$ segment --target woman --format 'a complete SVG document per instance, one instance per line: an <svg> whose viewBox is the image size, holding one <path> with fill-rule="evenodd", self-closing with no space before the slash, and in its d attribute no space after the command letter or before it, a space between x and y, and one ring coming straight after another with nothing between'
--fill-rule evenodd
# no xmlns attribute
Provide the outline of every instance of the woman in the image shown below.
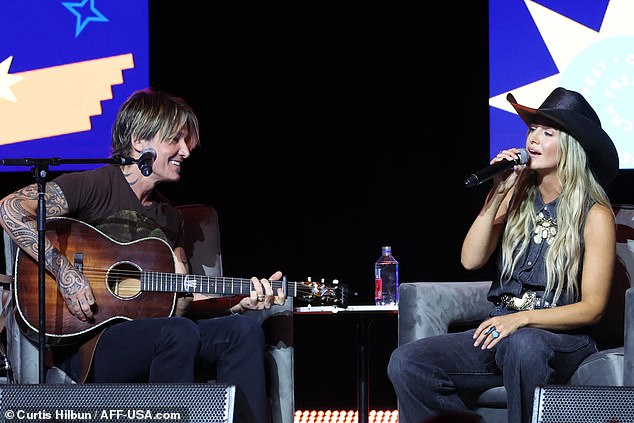
<svg viewBox="0 0 634 423"><path fill-rule="evenodd" d="M498 277L487 294L492 306L489 317L473 330L425 338L399 347L393 352L387 372L398 397L401 423L418 423L430 417L448 412L470 413L457 394L457 390L482 390L503 384L507 390L508 422L531 422L534 388L549 383L565 383L585 357L597 351L595 342L588 334L588 327L599 322L606 308L616 253L615 223L609 200L603 187L617 176L619 164L617 152L610 138L601 127L599 117L581 94L560 87L555 89L538 109L521 106L510 93L507 98L528 127L525 147L530 158L527 166L518 166L495 179L482 208L465 237L460 260L466 269L477 269L486 264L494 252L498 252ZM490 163L517 159L520 149L502 150Z"/></svg>

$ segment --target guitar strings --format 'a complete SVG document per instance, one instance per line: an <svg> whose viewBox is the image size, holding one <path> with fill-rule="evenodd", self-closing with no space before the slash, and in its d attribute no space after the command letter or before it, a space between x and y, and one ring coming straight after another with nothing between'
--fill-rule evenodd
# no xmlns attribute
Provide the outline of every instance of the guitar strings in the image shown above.
<svg viewBox="0 0 634 423"><path fill-rule="evenodd" d="M104 279L110 277L116 280L125 279L131 279L142 280L141 273L145 274L153 278L166 279L177 279L177 284L183 284L185 278L190 277L196 278L200 282L201 277L205 285L226 286L239 286L241 291L246 287L250 293L252 286L251 279L219 276L214 276L145 271L134 269L106 269L87 266L83 266L81 272L90 280ZM286 284L294 287L293 292L303 292L320 296L324 294L324 289L328 292L337 290L337 287L327 287L322 283L308 281L304 282L288 282ZM275 290L278 288L283 288L283 281L270 281L271 287ZM189 290L173 291L176 292L189 292ZM235 294L235 292L230 292L229 294ZM198 292L195 288L193 291ZM205 292L204 288L201 292Z"/></svg>

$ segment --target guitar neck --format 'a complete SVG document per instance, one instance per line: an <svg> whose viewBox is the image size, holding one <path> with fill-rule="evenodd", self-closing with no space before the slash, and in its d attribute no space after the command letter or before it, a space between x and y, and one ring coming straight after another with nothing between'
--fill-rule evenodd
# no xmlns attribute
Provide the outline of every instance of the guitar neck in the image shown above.
<svg viewBox="0 0 634 423"><path fill-rule="evenodd" d="M250 279L244 278L225 277L187 274L180 274L156 272L141 272L141 291L164 292L191 293L233 295L249 295L252 288L252 283ZM299 291L298 287L304 283L293 282L289 282L284 278L280 281L270 281L272 287L275 293L281 287L287 296L296 296Z"/></svg>

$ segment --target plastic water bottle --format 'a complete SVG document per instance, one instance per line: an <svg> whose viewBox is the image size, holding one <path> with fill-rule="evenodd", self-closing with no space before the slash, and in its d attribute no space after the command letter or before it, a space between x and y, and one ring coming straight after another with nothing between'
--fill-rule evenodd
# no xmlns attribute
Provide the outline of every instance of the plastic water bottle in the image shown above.
<svg viewBox="0 0 634 423"><path fill-rule="evenodd" d="M392 255L392 251L391 246L383 246L381 256L376 262L374 266L375 278L375 305L398 305L398 300L399 270L397 261Z"/></svg>

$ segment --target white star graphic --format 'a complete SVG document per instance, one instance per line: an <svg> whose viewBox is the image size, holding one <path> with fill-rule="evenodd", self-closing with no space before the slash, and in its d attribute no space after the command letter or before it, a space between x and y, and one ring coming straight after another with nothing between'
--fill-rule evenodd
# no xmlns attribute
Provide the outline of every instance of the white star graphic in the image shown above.
<svg viewBox="0 0 634 423"><path fill-rule="evenodd" d="M13 59L13 56L9 56L8 58L3 61L0 65L0 101L5 100L10 101L16 103L17 100L10 88L13 85L23 79L23 77L9 74L9 69Z"/></svg>

